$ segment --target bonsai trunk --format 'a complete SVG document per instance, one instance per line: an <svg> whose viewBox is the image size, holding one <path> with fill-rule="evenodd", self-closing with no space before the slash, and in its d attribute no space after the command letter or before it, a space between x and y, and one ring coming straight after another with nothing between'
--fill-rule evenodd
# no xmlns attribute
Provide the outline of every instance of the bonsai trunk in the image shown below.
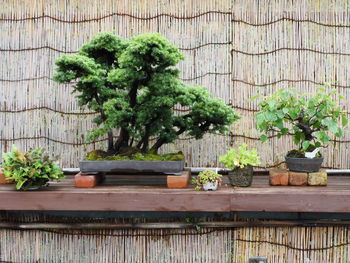
<svg viewBox="0 0 350 263"><path fill-rule="evenodd" d="M108 133L108 148L107 153L109 154L113 154L114 152L114 144L113 133L114 132L110 131Z"/></svg>
<svg viewBox="0 0 350 263"><path fill-rule="evenodd" d="M158 152L159 148L164 144L168 142L167 141L165 138L159 138L156 142L152 147L151 150L156 151L154 152ZM186 131L186 128L185 127L181 127L176 133L176 135L180 135Z"/></svg>
<svg viewBox="0 0 350 263"><path fill-rule="evenodd" d="M130 136L127 130L121 128L120 132L119 137L114 146L114 154L119 152L123 147L128 147L129 145L129 140Z"/></svg>
<svg viewBox="0 0 350 263"><path fill-rule="evenodd" d="M313 137L312 133L314 132L309 125L302 123L298 124L297 127L301 129L305 136L305 140L310 141L314 140L313 139Z"/></svg>

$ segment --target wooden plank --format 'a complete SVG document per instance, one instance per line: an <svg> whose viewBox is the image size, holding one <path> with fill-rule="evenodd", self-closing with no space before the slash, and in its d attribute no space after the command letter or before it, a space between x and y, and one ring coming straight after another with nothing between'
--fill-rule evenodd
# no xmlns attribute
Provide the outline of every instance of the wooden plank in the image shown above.
<svg viewBox="0 0 350 263"><path fill-rule="evenodd" d="M69 175L62 183L54 183L44 190L28 192L14 191L14 185L0 185L0 210L47 210L104 211L209 211L218 212L241 211L301 212L350 212L350 176L333 176L329 178L329 185L325 187L311 187L269 186L267 176L254 176L253 187L243 188L234 188L227 185L222 186L219 190L214 192L194 191L192 186L186 189L167 189L165 185L159 186L114 186L112 181L107 180L104 184L91 189L80 188L74 188L74 180ZM110 179L117 179L112 176Z"/></svg>
<svg viewBox="0 0 350 263"><path fill-rule="evenodd" d="M122 191L96 192L92 191L86 192L76 192L64 191L60 192L52 191L24 192L0 192L0 199L7 202L0 202L0 210L66 210L89 211L211 211L222 212L230 210L230 196L226 194L214 193L198 193L193 191L187 192L169 192L151 191L141 192L135 191Z"/></svg>

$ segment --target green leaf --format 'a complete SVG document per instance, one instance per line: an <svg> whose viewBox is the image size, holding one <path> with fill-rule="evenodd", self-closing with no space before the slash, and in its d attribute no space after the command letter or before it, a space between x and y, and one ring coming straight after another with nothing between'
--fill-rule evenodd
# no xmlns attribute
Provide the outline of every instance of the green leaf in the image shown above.
<svg viewBox="0 0 350 263"><path fill-rule="evenodd" d="M266 135L262 135L261 134L260 139L262 142L266 142L268 138Z"/></svg>
<svg viewBox="0 0 350 263"><path fill-rule="evenodd" d="M302 148L305 152L309 147L311 143L309 142L311 141L304 141L302 144Z"/></svg>
<svg viewBox="0 0 350 263"><path fill-rule="evenodd" d="M346 115L344 113L342 116L341 114L342 126L345 127L348 123L348 119Z"/></svg>
<svg viewBox="0 0 350 263"><path fill-rule="evenodd" d="M298 111L299 113L298 109L294 108L293 110L293 108L289 110L289 116L293 119L291 120L295 120L298 116Z"/></svg>
<svg viewBox="0 0 350 263"><path fill-rule="evenodd" d="M266 112L266 116L265 114L267 120L269 121L273 121L277 119L277 118L276 114L270 111Z"/></svg>
<svg viewBox="0 0 350 263"><path fill-rule="evenodd" d="M254 101L256 99L262 95L259 94L257 95L256 95L250 98L249 101L250 102Z"/></svg>

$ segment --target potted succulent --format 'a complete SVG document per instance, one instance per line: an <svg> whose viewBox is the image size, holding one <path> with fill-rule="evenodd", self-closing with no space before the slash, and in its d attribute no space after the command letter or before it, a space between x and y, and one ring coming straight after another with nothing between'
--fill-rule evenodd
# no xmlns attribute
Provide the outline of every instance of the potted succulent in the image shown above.
<svg viewBox="0 0 350 263"><path fill-rule="evenodd" d="M2 165L4 174L7 179L13 181L16 185L16 190L37 190L43 186L47 186L50 180L60 181L64 176L62 171L56 162L52 161L48 156L44 154L44 150L42 148L38 148L30 151L26 153L19 152L17 147L14 144L12 147L12 151L7 153L3 153L3 163Z"/></svg>
<svg viewBox="0 0 350 263"><path fill-rule="evenodd" d="M222 100L211 98L205 88L196 86L188 86L179 79L179 70L174 67L185 58L176 46L171 45L169 41L158 34L143 34L127 40L121 38L112 33L100 33L87 43L83 45L77 54L63 55L57 59L54 80L60 83L73 83L73 93L77 94L78 103L97 113L95 120L96 128L89 133L87 140L92 141L101 136L107 136L107 148L91 152L86 160L79 163L82 173L95 172L158 172L179 172L183 170L184 163L183 156L169 154L164 156L157 156L159 148L164 144L173 143L179 136L187 134L197 139L201 139L206 132L222 133L228 130L229 125L238 118L231 107L225 105ZM176 112L174 107L183 107L182 112Z"/></svg>
<svg viewBox="0 0 350 263"><path fill-rule="evenodd" d="M294 89L289 90L281 89L277 92L269 96L264 97L259 104L260 109L256 115L256 122L257 128L264 134L260 137L263 142L267 140L269 132L276 133L278 137L289 135L293 136L294 143L298 145L297 149L289 151L286 156L286 161L289 169L293 171L306 172L314 172L319 170L323 161L322 155L318 151L321 147L325 147L330 141L330 134L340 138L343 134L343 128L347 125L348 121L347 116L337 104L334 97L337 95L336 90L326 93L324 88L320 88L316 94L305 94L298 92ZM344 99L341 95L339 98Z"/></svg>
<svg viewBox="0 0 350 263"><path fill-rule="evenodd" d="M221 183L221 179L222 175L221 175L216 172L209 170L205 170L201 172L200 172L197 177L193 179L192 183L196 185L195 189L197 190L201 190L202 189L205 191L211 190L213 191L217 190L218 187Z"/></svg>
<svg viewBox="0 0 350 263"><path fill-rule="evenodd" d="M237 149L233 148L228 151L227 154L220 157L220 162L230 169L228 175L230 182L232 186L241 186L246 187L251 185L253 177L253 166L258 165L261 163L256 149L248 150L247 148L247 144L243 143Z"/></svg>

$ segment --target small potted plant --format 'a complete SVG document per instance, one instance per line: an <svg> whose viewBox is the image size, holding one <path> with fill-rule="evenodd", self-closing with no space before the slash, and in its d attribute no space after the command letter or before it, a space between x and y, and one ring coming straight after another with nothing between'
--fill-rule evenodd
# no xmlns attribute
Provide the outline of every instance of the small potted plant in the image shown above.
<svg viewBox="0 0 350 263"><path fill-rule="evenodd" d="M220 157L220 162L224 165L231 170L228 174L229 179L232 186L239 186L246 187L251 185L253 176L253 166L258 165L261 163L256 149L248 150L246 144L242 143L237 149L233 148L228 151L227 154Z"/></svg>
<svg viewBox="0 0 350 263"><path fill-rule="evenodd" d="M50 180L58 181L64 177L63 173L57 163L51 160L48 156L44 154L43 148L38 148L30 151L26 153L19 152L17 147L14 144L11 152L5 153L3 155L3 165L2 163L3 171L5 176L8 180L12 180L16 185L16 190L36 190L42 187L47 185Z"/></svg>
<svg viewBox="0 0 350 263"><path fill-rule="evenodd" d="M198 174L197 178L194 178L192 182L194 184L196 184L196 190L200 190L202 189L206 191L210 190L215 191L221 183L221 179L222 175L221 175L216 172L209 170L204 170Z"/></svg>
<svg viewBox="0 0 350 263"><path fill-rule="evenodd" d="M267 140L269 132L276 133L278 137L289 135L293 136L294 143L298 145L298 148L288 152L286 156L286 161L289 169L293 171L304 172L315 172L319 170L323 161L322 155L318 152L321 147L325 147L330 141L330 134L340 138L343 134L343 128L348 124L348 119L346 115L336 103L335 98L337 94L335 90L326 93L324 88L320 88L316 94L305 94L298 92L294 89L290 90L281 89L277 92L269 96L264 97L259 104L260 110L256 115L256 122L257 128L263 133L260 139L264 142ZM341 95L339 98L344 99Z"/></svg>

